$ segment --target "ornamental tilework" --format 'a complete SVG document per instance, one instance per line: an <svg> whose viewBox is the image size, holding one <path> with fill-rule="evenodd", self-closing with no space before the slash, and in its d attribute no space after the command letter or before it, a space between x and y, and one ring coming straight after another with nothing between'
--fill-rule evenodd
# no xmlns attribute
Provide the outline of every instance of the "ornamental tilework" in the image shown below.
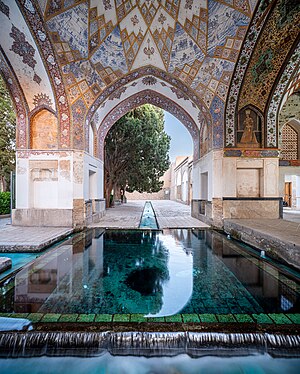
<svg viewBox="0 0 300 374"><path fill-rule="evenodd" d="M277 121L279 106L283 96L287 88L291 78L294 74L298 72L298 68L300 65L300 43L299 43L284 70L277 84L267 111L267 132L266 147L277 147L278 143L277 126Z"/></svg>
<svg viewBox="0 0 300 374"><path fill-rule="evenodd" d="M71 49L75 51L78 50L83 58L86 58L88 55L88 7L86 3L82 3L64 12L57 15L47 22L48 29L52 32L56 32L60 35L61 40L68 43Z"/></svg>
<svg viewBox="0 0 300 374"><path fill-rule="evenodd" d="M262 3L254 17L247 34L240 57L235 70L227 102L226 117L226 139L225 146L230 147L235 146L235 120L237 111L248 105L252 105L257 108L263 113L265 113L270 93L277 77L284 64L287 57L291 50L292 46L299 34L299 18L300 4L296 2L287 2L283 0L279 0L273 9ZM266 147L277 147L277 132L274 128L274 122L271 126L268 120L266 130Z"/></svg>
<svg viewBox="0 0 300 374"><path fill-rule="evenodd" d="M215 114L216 106L223 107L227 97L229 83L245 34L256 4L257 0L188 0L136 0L89 0L16 0L38 44L53 86L59 121L59 147L70 147L72 138L79 145L78 131L70 128L71 119L69 105L84 104L87 115L87 122L100 105L116 90L142 76L149 76L162 79L172 86L179 98L187 97L201 109L208 125L212 123L211 116ZM223 119L218 117L217 126L213 126L213 146L218 148L222 141L223 132L218 128ZM11 17L10 11L6 8L8 0L0 0L0 13L5 17ZM29 51L22 56L32 65L37 54ZM43 76L36 71L34 82L38 85ZM281 23L282 28L287 21L288 15L286 11ZM146 73L146 69L155 69L155 74ZM23 48L17 46L19 54L27 46L25 42ZM49 40L49 35L52 40L52 46Z"/></svg>
<svg viewBox="0 0 300 374"><path fill-rule="evenodd" d="M225 147L235 147L235 121L238 102L239 93L242 85L243 80L250 58L252 52L265 23L267 17L263 17L263 11L260 7L255 14L252 20L247 33L239 59L237 62L231 82L229 92L227 99L225 115Z"/></svg>
<svg viewBox="0 0 300 374"><path fill-rule="evenodd" d="M16 130L16 148L28 148L29 137L28 134L28 114L29 110L24 96L16 78L12 72L3 54L1 47L0 48L0 72L5 80L15 106L16 112L17 129Z"/></svg>
<svg viewBox="0 0 300 374"><path fill-rule="evenodd" d="M199 159L199 130L196 124L187 112L182 109L179 105L168 98L156 92L149 90L145 90L127 98L117 105L102 122L98 130L98 139L99 143L98 156L103 161L104 149L104 141L108 132L115 122L131 110L143 104L149 103L166 110L173 115L183 123L190 133L193 139L194 145L194 159Z"/></svg>
<svg viewBox="0 0 300 374"><path fill-rule="evenodd" d="M223 131L224 123L223 125L224 112L224 108L225 106L223 101L217 96L213 99L210 110L212 118L213 136L213 148L222 148L223 146Z"/></svg>
<svg viewBox="0 0 300 374"><path fill-rule="evenodd" d="M40 17L40 13L35 10L34 4L29 0L17 0L18 3L23 12L23 15L26 21L30 26L34 34L38 36L36 40L40 47L41 52L49 76L52 81L52 85L54 92L58 111L59 125L59 146L62 148L70 147L70 115L66 92L63 83L59 67L55 59L55 55L50 40L48 39L46 30L43 21Z"/></svg>
<svg viewBox="0 0 300 374"><path fill-rule="evenodd" d="M276 78L292 46L299 34L300 30L300 3L291 8L287 9L289 1L281 0L277 4L272 13L272 17L267 20L265 27L252 56L249 66L246 72L242 89L240 94L239 109L251 104L264 112L267 102L268 97L267 93L271 91ZM283 23L280 28L278 25L284 19L289 18L289 22ZM286 2L286 8L282 3Z"/></svg>
<svg viewBox="0 0 300 374"><path fill-rule="evenodd" d="M84 99L78 99L72 106L73 129L73 145L75 149L78 149L83 150L84 148L85 138L86 136L85 131L85 127L89 128L87 127L89 126L84 126L85 120L86 110L86 106L83 100Z"/></svg>

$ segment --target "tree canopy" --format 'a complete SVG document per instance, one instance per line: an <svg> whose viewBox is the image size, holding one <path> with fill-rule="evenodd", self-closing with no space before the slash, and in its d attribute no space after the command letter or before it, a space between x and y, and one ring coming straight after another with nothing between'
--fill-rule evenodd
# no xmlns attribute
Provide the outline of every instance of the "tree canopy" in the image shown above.
<svg viewBox="0 0 300 374"><path fill-rule="evenodd" d="M10 171L14 170L15 164L15 133L16 123L15 125L16 118L14 109L11 100L10 95L5 85L3 80L0 75L0 191L1 187L5 192L9 185Z"/></svg>
<svg viewBox="0 0 300 374"><path fill-rule="evenodd" d="M134 191L145 192L158 192L164 183L159 180L170 165L168 152L170 144L170 138L164 131L164 114L163 110L148 104L146 104L131 111L117 121L107 135L105 141L105 186L107 203L113 188L115 192L123 188L130 192Z"/></svg>

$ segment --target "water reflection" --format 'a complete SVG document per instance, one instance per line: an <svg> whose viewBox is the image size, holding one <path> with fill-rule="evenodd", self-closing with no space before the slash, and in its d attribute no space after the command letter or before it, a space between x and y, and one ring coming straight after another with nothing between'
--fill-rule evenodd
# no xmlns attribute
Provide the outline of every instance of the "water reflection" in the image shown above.
<svg viewBox="0 0 300 374"><path fill-rule="evenodd" d="M94 230L76 236L63 245L38 258L34 263L24 268L15 277L15 286L1 298L1 312L84 313L139 313L148 316L166 316L178 313L249 313L272 312L299 312L299 283L292 279L264 261L249 254L239 245L216 232L179 229L160 232Z"/></svg>

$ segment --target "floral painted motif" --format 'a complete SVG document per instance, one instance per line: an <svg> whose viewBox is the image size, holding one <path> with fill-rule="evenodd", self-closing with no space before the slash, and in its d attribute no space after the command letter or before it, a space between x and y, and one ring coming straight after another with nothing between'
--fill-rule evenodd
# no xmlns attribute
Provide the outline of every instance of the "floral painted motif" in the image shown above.
<svg viewBox="0 0 300 374"><path fill-rule="evenodd" d="M33 69L34 69L37 62L34 58L35 53L35 49L26 41L24 33L14 26L12 26L11 33L9 34L14 40L12 45L11 48L12 51L22 57L22 61Z"/></svg>
<svg viewBox="0 0 300 374"><path fill-rule="evenodd" d="M4 14L9 18L10 9L9 8L6 4L2 3L4 2L0 0L0 11Z"/></svg>
<svg viewBox="0 0 300 374"><path fill-rule="evenodd" d="M147 76L149 77L144 77L142 81L144 85L155 85L157 83L157 79L156 78L152 76Z"/></svg>

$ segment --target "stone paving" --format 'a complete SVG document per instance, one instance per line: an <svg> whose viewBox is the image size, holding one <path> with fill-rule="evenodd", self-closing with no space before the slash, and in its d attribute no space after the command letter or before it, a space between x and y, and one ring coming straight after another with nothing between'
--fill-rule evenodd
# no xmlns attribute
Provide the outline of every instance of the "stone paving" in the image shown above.
<svg viewBox="0 0 300 374"><path fill-rule="evenodd" d="M283 211L283 219L289 221L296 222L300 224L300 210L295 210L288 208L284 208Z"/></svg>
<svg viewBox="0 0 300 374"><path fill-rule="evenodd" d="M98 223L94 223L88 226L91 227L114 228L117 229L133 229L138 228L143 210L145 201L129 201L125 204L117 205L114 207L106 210L105 214Z"/></svg>
<svg viewBox="0 0 300 374"><path fill-rule="evenodd" d="M191 210L190 206L168 200L152 200L151 202L153 206L160 229L171 228L209 228L209 226L202 222L192 217L191 216ZM145 201L141 200L130 200L125 204L121 204L107 210L105 216L98 223L89 225L89 227L120 228L123 229L138 228L143 210Z"/></svg>
<svg viewBox="0 0 300 374"><path fill-rule="evenodd" d="M233 236L261 250L265 250L267 255L270 254L270 256L280 258L284 260L288 263L300 269L300 223L279 219L241 219L237 220L231 219L224 219L224 230Z"/></svg>
<svg viewBox="0 0 300 374"><path fill-rule="evenodd" d="M62 239L73 232L73 228L59 227L28 227L12 226L9 224L5 225L0 225L0 252L36 252L40 251L44 248Z"/></svg>
<svg viewBox="0 0 300 374"><path fill-rule="evenodd" d="M187 205L173 201L167 200L163 200L159 201L157 200L153 200L152 203L160 229L171 228L207 228L211 227L206 224L195 218L191 217L191 207Z"/></svg>

